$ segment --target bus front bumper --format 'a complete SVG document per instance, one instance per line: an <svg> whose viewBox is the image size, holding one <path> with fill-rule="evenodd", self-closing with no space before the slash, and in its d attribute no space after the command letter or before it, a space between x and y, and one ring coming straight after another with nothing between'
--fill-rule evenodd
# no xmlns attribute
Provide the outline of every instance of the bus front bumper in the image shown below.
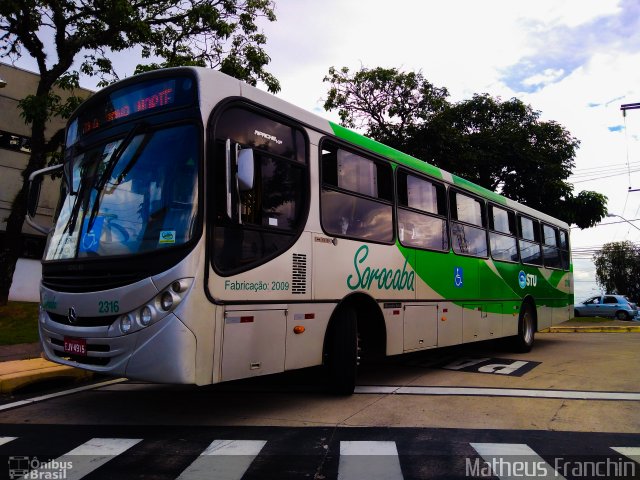
<svg viewBox="0 0 640 480"><path fill-rule="evenodd" d="M195 383L196 339L192 332L173 314L168 315L160 321L148 327L129 334L113 337L104 336L102 329L90 328L74 328L51 321L45 311L40 313L39 329L41 342L45 356L50 361L108 375L161 383L191 384ZM65 344L70 342L85 346L83 354L73 354L65 351Z"/></svg>

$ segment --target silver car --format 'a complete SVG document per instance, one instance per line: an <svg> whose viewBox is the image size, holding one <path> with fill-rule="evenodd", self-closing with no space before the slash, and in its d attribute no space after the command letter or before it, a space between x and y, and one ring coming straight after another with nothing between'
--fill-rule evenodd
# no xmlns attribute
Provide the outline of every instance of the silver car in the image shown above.
<svg viewBox="0 0 640 480"><path fill-rule="evenodd" d="M574 309L575 317L586 316L594 316L615 318L621 320L632 320L636 318L638 314L637 305L633 303L626 297L622 295L607 294L592 297L579 304L574 304Z"/></svg>

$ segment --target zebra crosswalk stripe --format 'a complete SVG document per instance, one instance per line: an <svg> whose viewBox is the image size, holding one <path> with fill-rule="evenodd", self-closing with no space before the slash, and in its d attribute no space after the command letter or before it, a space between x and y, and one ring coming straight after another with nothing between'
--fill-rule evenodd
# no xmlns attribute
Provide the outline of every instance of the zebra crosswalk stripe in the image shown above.
<svg viewBox="0 0 640 480"><path fill-rule="evenodd" d="M0 437L0 446L1 446L10 442L16 439L18 437Z"/></svg>
<svg viewBox="0 0 640 480"><path fill-rule="evenodd" d="M262 440L214 440L200 455L197 459L186 468L178 478L178 480L208 480L214 478L218 480L240 480L258 454L267 442Z"/></svg>
<svg viewBox="0 0 640 480"><path fill-rule="evenodd" d="M471 445L491 468L493 475L502 480L511 480L517 478L523 478L523 473L527 476L534 476L538 479L547 479L564 480L564 477L560 474L526 444L486 443L471 443Z"/></svg>
<svg viewBox="0 0 640 480"><path fill-rule="evenodd" d="M28 475L28 477L43 478L54 469L57 470L64 470L65 480L79 480L103 465L115 457L121 454L141 441L141 439L111 438L93 438L58 458L53 462L48 462L35 470L40 473L32 475Z"/></svg>
<svg viewBox="0 0 640 480"><path fill-rule="evenodd" d="M465 466L467 476L484 476L488 474L503 480L523 478L524 474L543 479L564 480L563 476L526 444L496 443L469 443L484 461L468 458ZM176 478L180 480L240 480L267 444L266 440L215 440ZM341 441L339 451L338 480L352 480L364 478L368 480L402 480L403 476L396 443L392 441ZM139 443L143 439L115 438L93 438L52 461L32 467L36 469L21 479L34 478L44 478L54 470L64 470L64 478L68 480L79 480ZM640 464L640 446L620 446L608 448ZM0 446L10 443L19 437L0 436ZM27 457L19 457L20 460L34 460Z"/></svg>
<svg viewBox="0 0 640 480"><path fill-rule="evenodd" d="M392 441L340 441L340 452L338 480L359 480L365 478L369 480L400 480L404 478L400 466L396 444Z"/></svg>
<svg viewBox="0 0 640 480"><path fill-rule="evenodd" d="M629 458L637 463L640 463L640 447L610 447L615 451Z"/></svg>

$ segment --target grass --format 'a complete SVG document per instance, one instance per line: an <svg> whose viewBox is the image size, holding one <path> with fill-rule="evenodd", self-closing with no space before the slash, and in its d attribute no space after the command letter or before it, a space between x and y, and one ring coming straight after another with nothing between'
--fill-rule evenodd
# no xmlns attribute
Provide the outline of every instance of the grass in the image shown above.
<svg viewBox="0 0 640 480"><path fill-rule="evenodd" d="M585 323L593 323L595 324L609 322L610 322L616 319L600 317L584 317L580 316L582 317L576 317L569 320L568 322Z"/></svg>
<svg viewBox="0 0 640 480"><path fill-rule="evenodd" d="M38 303L26 302L8 302L7 306L0 306L0 345L12 345L16 344L37 342L39 340L38 331Z"/></svg>

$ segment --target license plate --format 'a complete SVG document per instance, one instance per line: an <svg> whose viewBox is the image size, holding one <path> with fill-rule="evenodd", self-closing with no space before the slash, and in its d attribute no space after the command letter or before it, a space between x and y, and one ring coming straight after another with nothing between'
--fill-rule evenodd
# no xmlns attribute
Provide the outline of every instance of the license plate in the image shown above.
<svg viewBox="0 0 640 480"><path fill-rule="evenodd" d="M72 354L86 356L87 352L86 343L86 339L70 338L64 338L64 349L65 353L70 353Z"/></svg>

